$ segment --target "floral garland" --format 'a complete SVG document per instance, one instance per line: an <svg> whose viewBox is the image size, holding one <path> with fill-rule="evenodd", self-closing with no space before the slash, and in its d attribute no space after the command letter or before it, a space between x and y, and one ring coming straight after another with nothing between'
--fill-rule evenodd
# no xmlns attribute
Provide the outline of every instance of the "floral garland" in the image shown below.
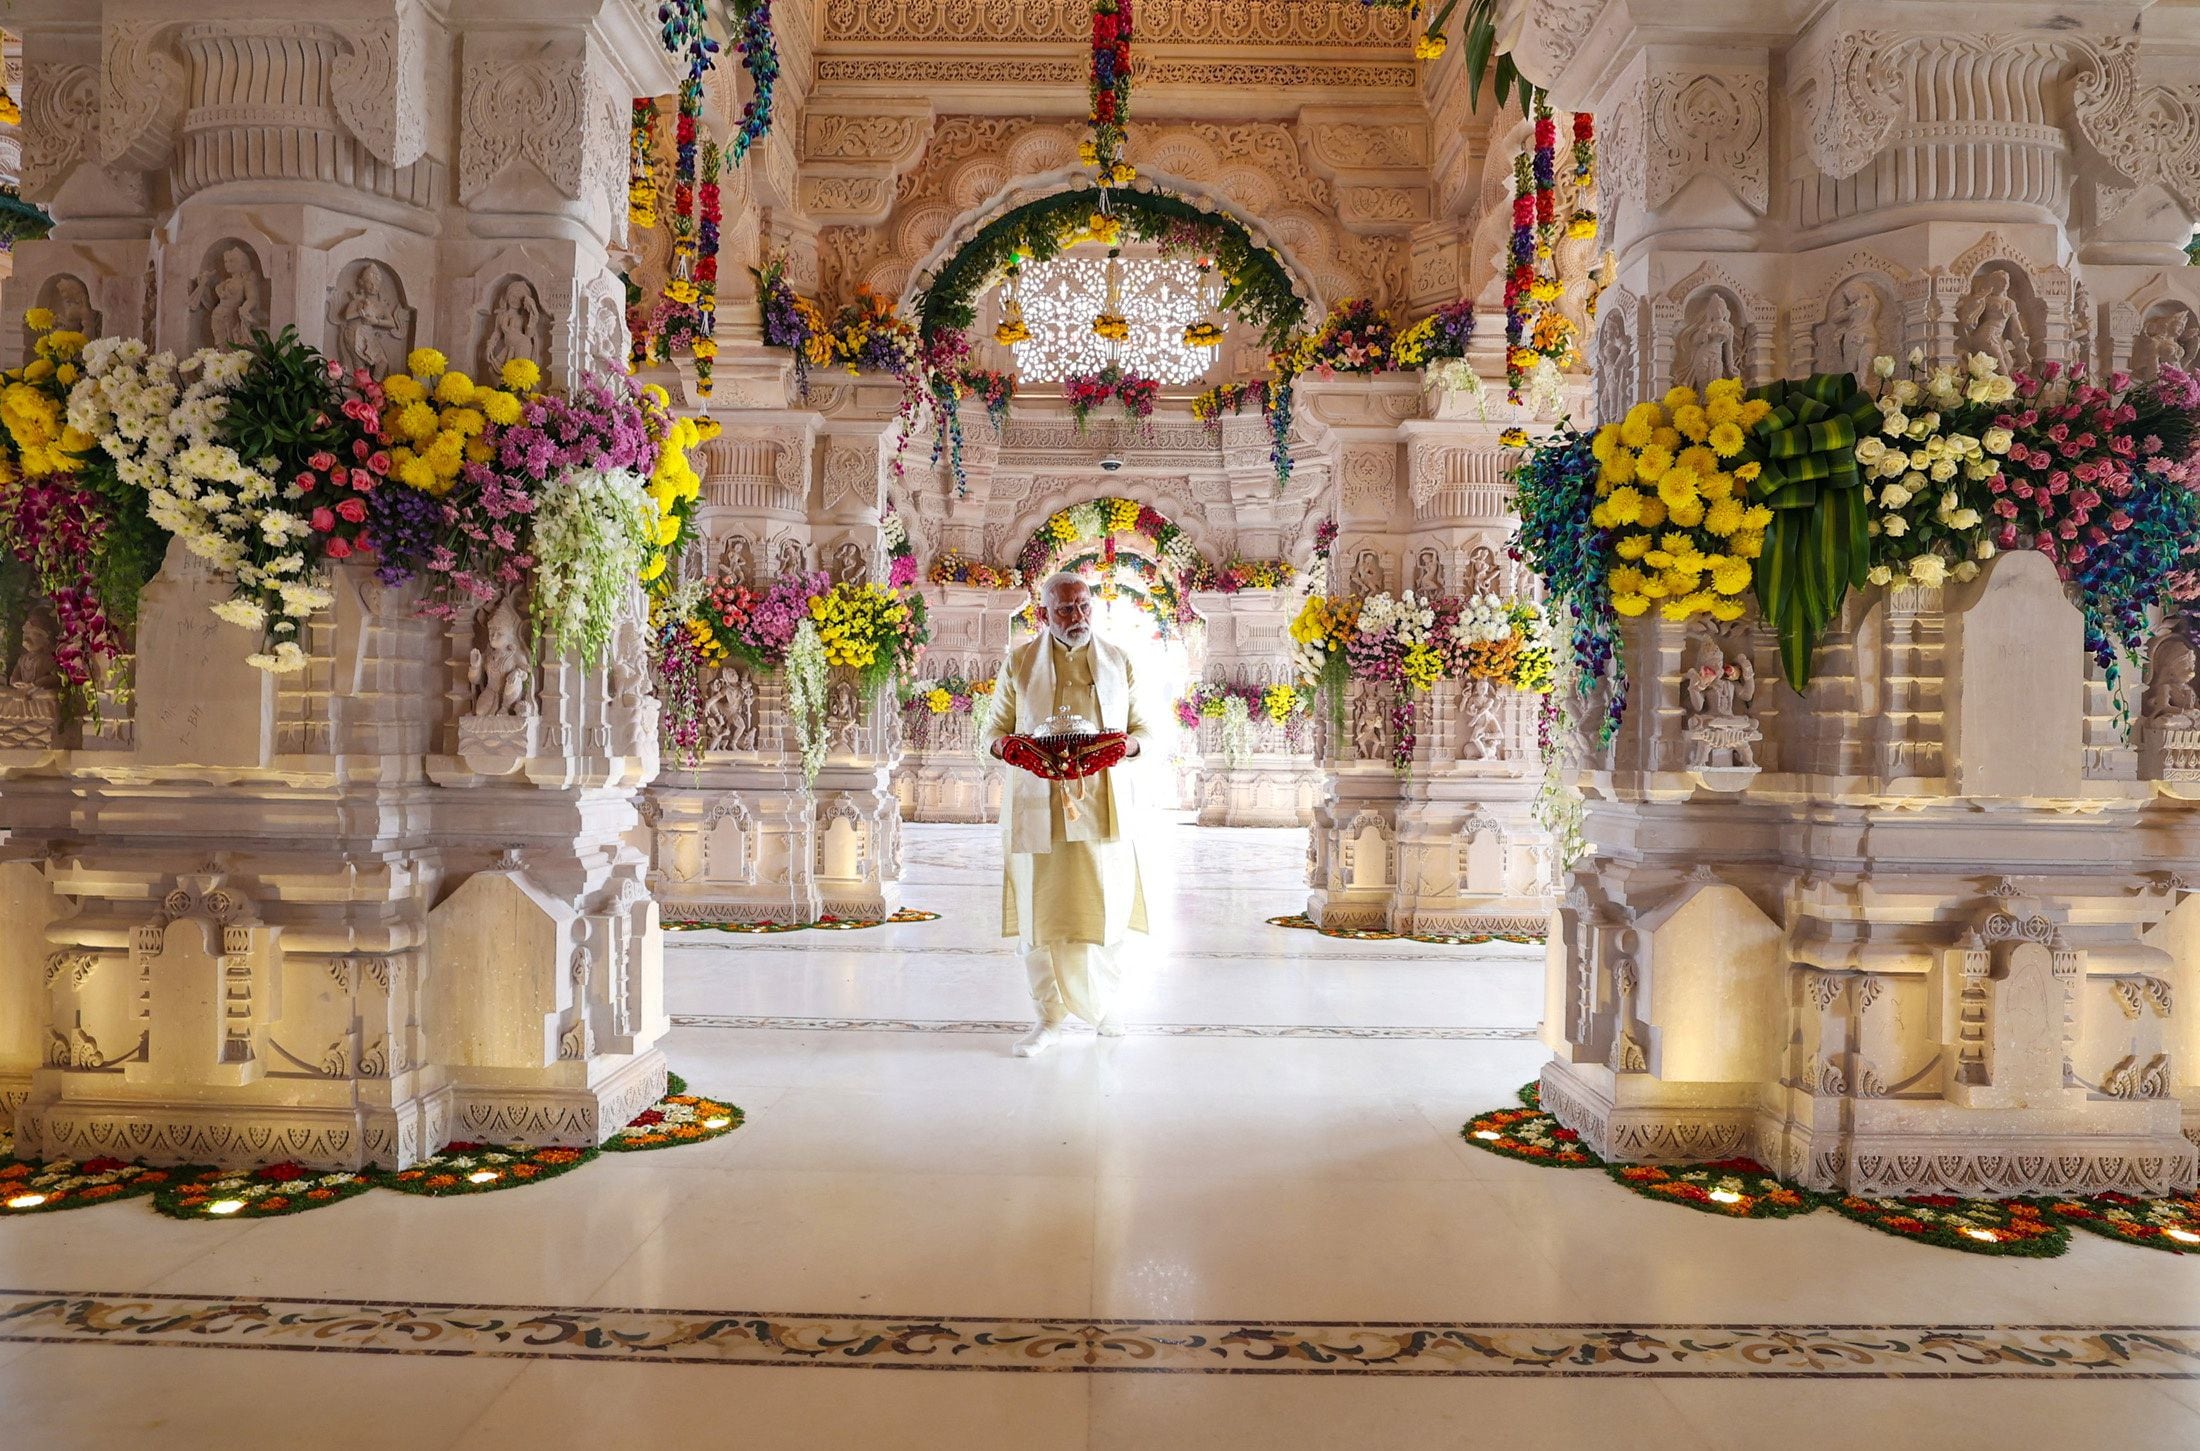
<svg viewBox="0 0 2200 1451"><path fill-rule="evenodd" d="M654 97L637 97L632 100L629 143L629 175L627 201L629 226L638 230L653 230L656 225L657 190L653 165L657 128L657 112Z"/></svg>
<svg viewBox="0 0 2200 1451"><path fill-rule="evenodd" d="M1506 320L1506 356L1507 402L1520 403L1522 384L1541 356L1529 344L1532 292L1536 279L1535 231L1536 207L1533 158L1525 152L1514 159L1512 221L1508 254L1509 264L1503 291Z"/></svg>
<svg viewBox="0 0 2200 1451"><path fill-rule="evenodd" d="M1612 596L1606 582L1616 529L1596 525L1591 518L1604 495L1599 492L1601 468L1591 438L1565 425L1522 458L1508 474L1521 520L1510 554L1527 563L1544 582L1546 597L1555 611L1563 609L1570 620L1569 636L1576 690L1586 690L1603 680L1611 681L1610 701L1597 729L1599 743L1610 739L1625 711L1626 677Z"/></svg>
<svg viewBox="0 0 2200 1451"><path fill-rule="evenodd" d="M1135 176L1135 170L1122 160L1130 109L1133 21L1131 0L1092 0L1089 105L1090 139L1080 144L1079 156L1084 165L1097 168L1096 182L1102 189L1127 185Z"/></svg>
<svg viewBox="0 0 2200 1451"><path fill-rule="evenodd" d="M1292 460L1288 444L1292 412L1292 391L1288 383L1272 384L1267 380L1259 379L1241 383L1220 385L1196 395L1191 402L1192 416L1211 433L1219 435L1223 414L1238 415L1250 407L1258 409L1271 432L1270 458L1279 491L1290 479Z"/></svg>
<svg viewBox="0 0 2200 1451"><path fill-rule="evenodd" d="M898 511L890 506L882 515L880 523L881 537L888 563L886 584L888 589L899 591L914 585L917 574L914 545Z"/></svg>
<svg viewBox="0 0 2200 1451"><path fill-rule="evenodd" d="M920 307L921 328L928 336L943 329L967 330L976 322L978 302L989 288L1018 264L1050 260L1068 247L1090 239L1116 246L1128 237L1211 258L1222 281L1229 311L1259 330L1270 346L1281 346L1304 319L1306 307L1278 253L1257 242L1234 217L1164 191L1130 189L1108 192L1106 237L1096 235L1092 225L1101 194L1097 189L1079 187L1020 205L989 222L960 247L923 290Z"/></svg>
<svg viewBox="0 0 2200 1451"><path fill-rule="evenodd" d="M722 155L716 143L706 142L701 148L700 178L698 187L699 253L695 269L697 334L688 346L696 364L698 395L707 399L712 393L712 371L717 351L715 335L722 207L720 180Z"/></svg>
<svg viewBox="0 0 2200 1451"><path fill-rule="evenodd" d="M865 694L873 693L892 678L908 678L928 638L924 601L913 589L883 587L873 582L835 582L824 572L794 572L781 576L760 592L722 577L705 581L699 608L688 624L710 665L735 659L752 672L792 671L795 649L807 628L822 665L853 669Z"/></svg>
<svg viewBox="0 0 2200 1451"><path fill-rule="evenodd" d="M1021 569L1004 568L967 559L959 551L950 550L935 559L926 576L929 583L936 585L956 584L996 590L1021 589L1025 582Z"/></svg>
<svg viewBox="0 0 2200 1451"><path fill-rule="evenodd" d="M2112 1192L2088 1198L2057 1198L2049 1201L2049 1210L2057 1220L2123 1243L2136 1244L2180 1254L2200 1249L2200 1197L2186 1196L2149 1200Z"/></svg>
<svg viewBox="0 0 2200 1451"><path fill-rule="evenodd" d="M1296 577L1296 571L1286 560L1233 560L1221 566L1211 565L1202 560L1187 573L1184 588L1233 594L1247 590L1276 590L1289 586Z"/></svg>
<svg viewBox="0 0 2200 1451"><path fill-rule="evenodd" d="M1607 576L1613 607L1620 615L1639 616L1656 603L1664 619L1682 621L1701 614L1723 622L1738 619L1773 517L1773 510L1753 494L1763 466L1744 456L1746 433L1772 412L1766 400L1746 397L1738 379L1710 383L1701 399L1688 387L1670 389L1661 402L1635 404L1623 422L1599 429L1590 446L1601 467L1591 525L1611 533L1611 563Z"/></svg>
<svg viewBox="0 0 2200 1451"><path fill-rule="evenodd" d="M1226 763L1233 768L1241 766L1252 756L1256 718L1284 730L1290 749L1298 750L1300 729L1310 709L1306 695L1288 683L1257 686L1205 682L1191 688L1174 703L1178 722L1187 730L1197 730L1203 720L1218 720Z"/></svg>
<svg viewBox="0 0 2200 1451"><path fill-rule="evenodd" d="M711 663L704 642L688 624L700 610L706 580L694 579L656 592L649 604L649 657L655 692L660 703L660 737L665 751L691 767L701 763L705 701L704 671Z"/></svg>
<svg viewBox="0 0 2200 1451"><path fill-rule="evenodd" d="M1308 373L1324 379L1337 373L1368 374L1384 372L1395 366L1396 334L1388 318L1366 298L1346 298L1334 304L1314 331L1270 353L1269 363L1276 377L1287 384Z"/></svg>
<svg viewBox="0 0 2200 1451"><path fill-rule="evenodd" d="M2068 1247L2068 1228L2044 1215L2038 1204L2022 1199L1999 1201L1932 1195L1887 1199L1845 1195L1828 1197L1825 1202L1845 1217L1882 1232L1964 1252L2027 1257L2059 1257Z"/></svg>
<svg viewBox="0 0 2200 1451"><path fill-rule="evenodd" d="M1147 556L1168 575L1180 580L1200 565L1200 558L1188 535L1151 506L1129 498L1102 497L1065 508L1050 516L1027 542L1017 563L1022 579L1034 587L1049 573L1051 561L1072 546L1119 536L1130 536L1145 543Z"/></svg>
<svg viewBox="0 0 2200 1451"><path fill-rule="evenodd" d="M1112 400L1119 403L1127 417L1137 421L1149 420L1154 410L1160 387L1158 381L1111 361L1097 373L1068 375L1061 381L1062 394L1069 404L1076 430L1083 432L1093 411Z"/></svg>
<svg viewBox="0 0 2200 1451"><path fill-rule="evenodd" d="M751 97L743 106L734 137L726 147L727 158L738 166L752 148L769 134L772 126L776 84L780 70L769 0L730 0L730 9L735 21L734 42L750 81Z"/></svg>

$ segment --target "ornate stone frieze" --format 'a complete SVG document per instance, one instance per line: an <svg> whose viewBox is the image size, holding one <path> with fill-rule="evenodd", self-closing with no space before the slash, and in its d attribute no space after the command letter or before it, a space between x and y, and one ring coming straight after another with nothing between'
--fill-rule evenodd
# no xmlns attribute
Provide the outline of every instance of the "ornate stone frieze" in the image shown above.
<svg viewBox="0 0 2200 1451"><path fill-rule="evenodd" d="M2180 202L2188 214L2200 210L2200 84L2143 84L2140 75L2140 55L2137 40L2127 36L2101 42L2085 53L2072 98L2075 118L2086 140L2135 186L2157 185Z"/></svg>
<svg viewBox="0 0 2200 1451"><path fill-rule="evenodd" d="M1369 8L1352 0L1310 0L1301 4L1246 4L1239 0L1148 0L1137 11L1138 32L1142 43L1219 42L1238 47L1272 45L1391 50L1410 42L1410 23L1402 10ZM1090 9L1082 0L887 0L824 0L820 36L826 46L849 42L926 43L952 37L959 43L1089 42L1091 30Z"/></svg>

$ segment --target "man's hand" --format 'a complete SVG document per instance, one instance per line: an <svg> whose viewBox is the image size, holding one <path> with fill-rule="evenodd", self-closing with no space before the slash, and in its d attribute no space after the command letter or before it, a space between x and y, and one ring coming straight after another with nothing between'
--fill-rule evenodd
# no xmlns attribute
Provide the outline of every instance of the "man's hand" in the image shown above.
<svg viewBox="0 0 2200 1451"><path fill-rule="evenodd" d="M1002 738L996 738L988 745L989 753L993 759L1002 760Z"/></svg>
<svg viewBox="0 0 2200 1451"><path fill-rule="evenodd" d="M1134 738L1125 737L1125 759L1136 758L1141 752L1140 743Z"/></svg>

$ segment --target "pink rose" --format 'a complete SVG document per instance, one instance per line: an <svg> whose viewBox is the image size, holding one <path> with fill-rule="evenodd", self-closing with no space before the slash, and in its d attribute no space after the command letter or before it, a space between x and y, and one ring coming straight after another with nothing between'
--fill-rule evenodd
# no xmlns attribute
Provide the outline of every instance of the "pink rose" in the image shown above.
<svg viewBox="0 0 2200 1451"><path fill-rule="evenodd" d="M362 523L367 514L367 507L364 501L356 497L349 497L336 504L336 513L349 523Z"/></svg>
<svg viewBox="0 0 2200 1451"><path fill-rule="evenodd" d="M310 456L308 462L309 466L316 471L326 472L334 468L337 460L333 454L325 450L321 450Z"/></svg>
<svg viewBox="0 0 2200 1451"><path fill-rule="evenodd" d="M2110 512L2109 521L2112 529L2119 533L2129 529L2133 522L2131 516L2121 509Z"/></svg>
<svg viewBox="0 0 2200 1451"><path fill-rule="evenodd" d="M318 486L319 480L317 476L311 472L301 471L294 480L294 487L301 494L309 492Z"/></svg>
<svg viewBox="0 0 2200 1451"><path fill-rule="evenodd" d="M2006 519L2014 519L2018 513L2018 507L2015 501L2006 497L1995 500L1993 507L1995 513Z"/></svg>
<svg viewBox="0 0 2200 1451"><path fill-rule="evenodd" d="M315 509L310 517L310 524L315 531L326 533L334 529L336 521L334 513L325 507Z"/></svg>
<svg viewBox="0 0 2200 1451"><path fill-rule="evenodd" d="M352 552L352 546L340 537L332 537L326 543L325 551L329 558L341 559L349 557Z"/></svg>
<svg viewBox="0 0 2200 1451"><path fill-rule="evenodd" d="M366 458L366 467L375 474L385 476L391 471L392 461L390 454L385 450L376 450Z"/></svg>

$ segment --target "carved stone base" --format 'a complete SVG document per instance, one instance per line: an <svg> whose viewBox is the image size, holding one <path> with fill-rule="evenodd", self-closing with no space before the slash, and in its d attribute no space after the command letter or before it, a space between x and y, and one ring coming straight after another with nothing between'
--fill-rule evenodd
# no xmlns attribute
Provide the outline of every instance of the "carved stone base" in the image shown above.
<svg viewBox="0 0 2200 1451"><path fill-rule="evenodd" d="M665 1093L668 1068L663 1054L653 1049L613 1064L594 1083L570 1088L463 1086L455 1094L454 1136L490 1141L574 1147L599 1145Z"/></svg>
<svg viewBox="0 0 2200 1451"><path fill-rule="evenodd" d="M2191 1192L2200 1172L2200 1149L2178 1130L2176 1106L2169 1102L2086 1099L2080 1090L2061 1108L2012 1110L1967 1109L1941 1100L1827 1100L1796 1093L1787 1115L1762 1103L1730 1101L1755 1096L1749 1085L1669 1085L1646 1075L1616 1075L1601 1066L1552 1062L1539 1081L1543 1106L1597 1154L1618 1162L1701 1162L1746 1155L1809 1188L1879 1197L1943 1194L1980 1198L2118 1192L2140 1196Z"/></svg>
<svg viewBox="0 0 2200 1451"><path fill-rule="evenodd" d="M903 821L970 823L996 822L999 818L1002 777L998 771L987 771L974 759L941 752L911 753L894 775L894 788Z"/></svg>
<svg viewBox="0 0 2200 1451"><path fill-rule="evenodd" d="M1193 788L1198 825L1237 827L1302 827L1312 824L1318 783L1311 757L1256 757L1242 766L1232 767L1218 754L1204 758Z"/></svg>
<svg viewBox="0 0 2200 1451"><path fill-rule="evenodd" d="M536 716L463 717L459 722L459 756L470 770L485 776L509 775L538 753L542 721Z"/></svg>

